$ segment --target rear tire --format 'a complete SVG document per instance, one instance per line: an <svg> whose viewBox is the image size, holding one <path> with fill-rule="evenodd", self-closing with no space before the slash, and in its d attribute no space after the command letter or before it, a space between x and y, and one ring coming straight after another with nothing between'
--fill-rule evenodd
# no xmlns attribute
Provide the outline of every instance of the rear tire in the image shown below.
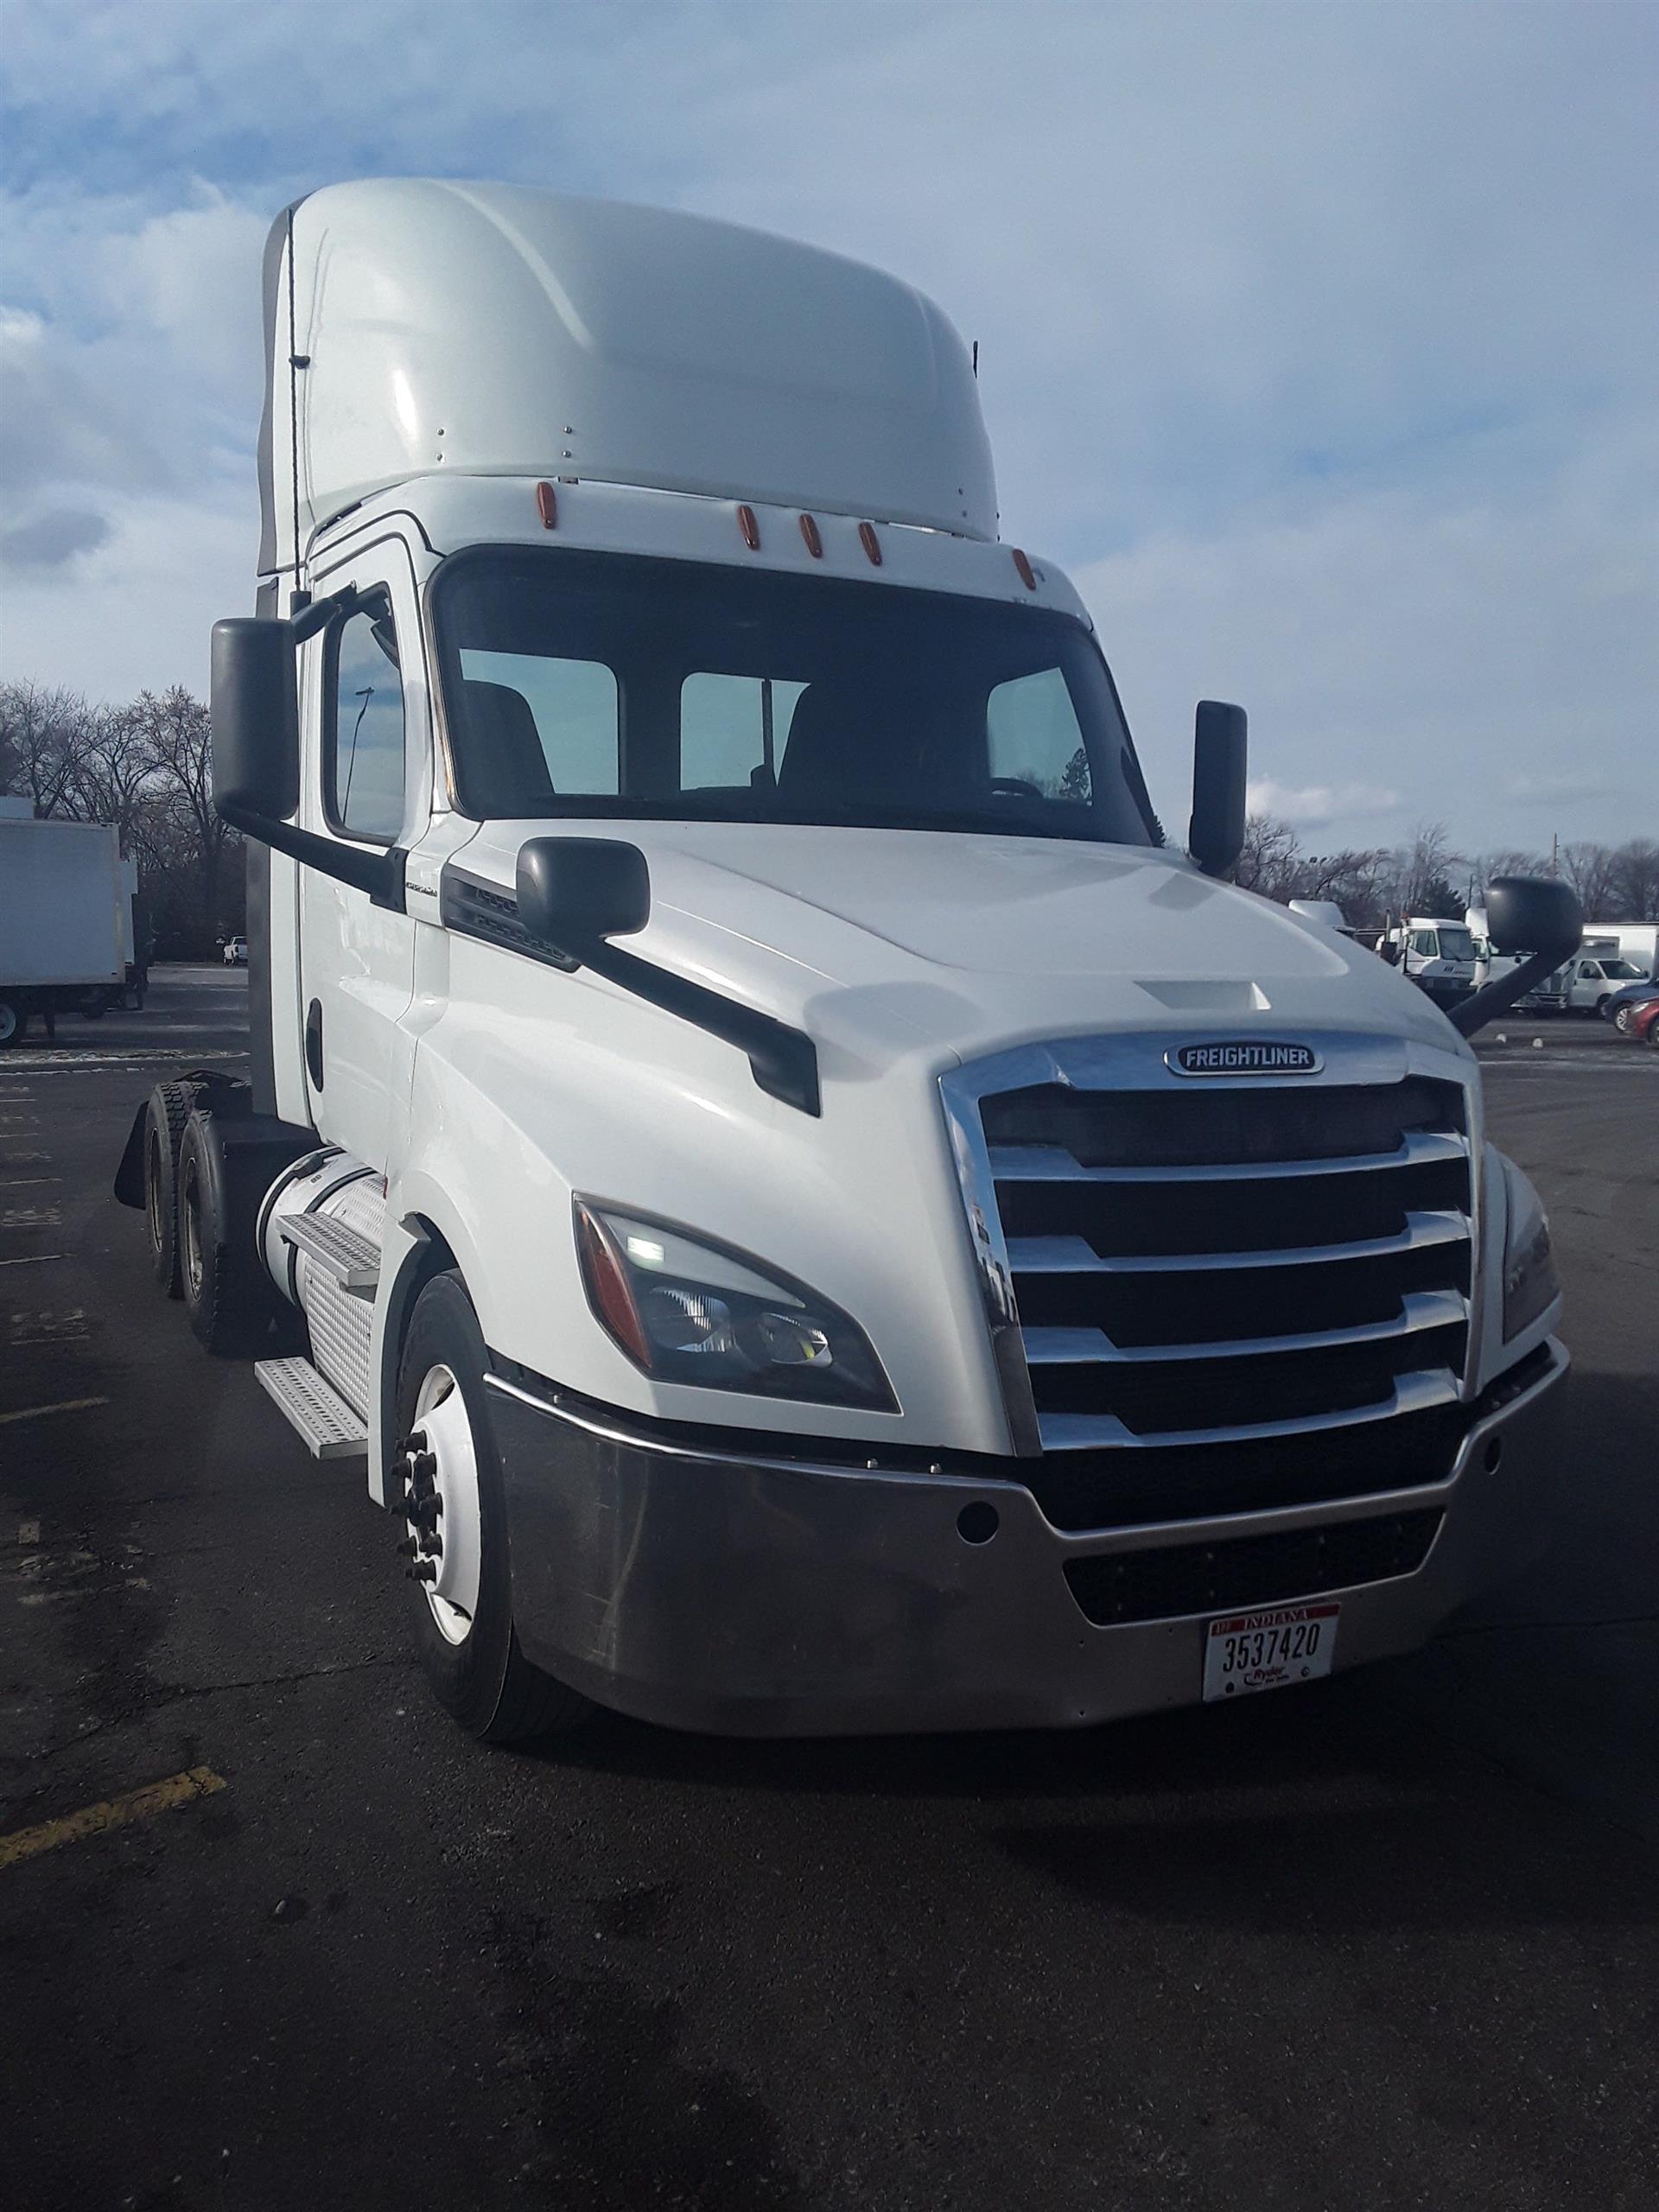
<svg viewBox="0 0 1659 2212"><path fill-rule="evenodd" d="M461 1726L481 1741L499 1745L569 1731L592 1713L591 1702L525 1659L514 1630L505 1487L484 1388L486 1353L480 1329L458 1272L434 1276L416 1297L400 1358L397 1397L405 1504L424 1503L427 1512L405 1522L406 1537L419 1545L435 1531L444 1548L416 1560L415 1567L433 1568L435 1580L411 1579L410 1604L417 1653L434 1695ZM442 1514L430 1512L435 1497Z"/></svg>
<svg viewBox="0 0 1659 2212"><path fill-rule="evenodd" d="M177 1197L179 1154L184 1131L195 1102L195 1093L183 1084L170 1080L155 1085L147 1107L144 1134L144 1198L152 1274L169 1298L181 1296Z"/></svg>
<svg viewBox="0 0 1659 2212"><path fill-rule="evenodd" d="M276 1296L251 1238L240 1243L234 1236L222 1156L214 1140L211 1116L193 1112L184 1131L178 1161L178 1242L182 1295L193 1332L208 1352L228 1357L250 1357L266 1347Z"/></svg>
<svg viewBox="0 0 1659 2212"><path fill-rule="evenodd" d="M28 1010L12 999L0 998L0 1051L22 1043L27 1033L29 1023Z"/></svg>

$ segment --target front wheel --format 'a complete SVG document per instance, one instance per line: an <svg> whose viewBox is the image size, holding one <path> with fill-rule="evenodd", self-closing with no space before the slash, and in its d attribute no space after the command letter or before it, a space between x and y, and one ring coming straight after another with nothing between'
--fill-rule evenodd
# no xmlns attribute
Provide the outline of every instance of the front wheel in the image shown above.
<svg viewBox="0 0 1659 2212"><path fill-rule="evenodd" d="M458 1272L430 1280L416 1300L400 1361L397 1393L403 1497L416 1643L432 1692L458 1723L481 1741L505 1743L568 1730L593 1711L588 1700L526 1661L514 1630L505 1487L484 1388L486 1356L480 1329Z"/></svg>
<svg viewBox="0 0 1659 2212"><path fill-rule="evenodd" d="M11 999L0 998L0 1051L22 1042L27 1032L29 1016L26 1009Z"/></svg>

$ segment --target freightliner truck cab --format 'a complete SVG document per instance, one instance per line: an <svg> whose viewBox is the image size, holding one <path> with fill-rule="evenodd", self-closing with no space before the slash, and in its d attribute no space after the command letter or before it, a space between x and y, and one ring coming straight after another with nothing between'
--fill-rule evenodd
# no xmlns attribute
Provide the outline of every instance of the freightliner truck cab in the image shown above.
<svg viewBox="0 0 1659 2212"><path fill-rule="evenodd" d="M703 219L491 186L382 181L322 189L279 218L268 246L259 611L214 632L217 804L249 836L251 1083L200 1070L158 1086L137 1122L118 1188L146 1210L155 1268L210 1349L242 1354L315 1454L358 1466L396 1526L419 1649L436 1696L483 1738L550 1731L601 1705L690 1728L785 1733L1078 1724L1291 1683L1412 1647L1529 1549L1556 1473L1559 1292L1538 1198L1484 1137L1478 1069L1465 1039L1492 998L1446 1016L1368 952L1225 881L1243 829L1243 715L1202 705L1188 850L1165 838L1090 616L1055 565L1002 542L970 359L943 313L901 282L826 253ZM1560 886L1496 886L1493 931L1554 965L1578 921Z"/></svg>

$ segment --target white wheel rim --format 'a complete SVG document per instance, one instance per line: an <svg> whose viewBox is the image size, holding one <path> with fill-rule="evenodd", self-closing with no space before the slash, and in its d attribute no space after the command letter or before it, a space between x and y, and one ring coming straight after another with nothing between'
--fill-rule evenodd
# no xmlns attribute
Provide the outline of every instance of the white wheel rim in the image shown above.
<svg viewBox="0 0 1659 2212"><path fill-rule="evenodd" d="M437 1568L435 1580L423 1581L423 1592L438 1628L450 1643L460 1644L470 1632L477 1606L481 1570L481 1538L476 1447L465 1401L454 1375L446 1364L429 1369L416 1397L412 1427L424 1438L424 1451L432 1459L431 1490L440 1507L433 1529L442 1548L435 1560L419 1551L416 1555ZM429 1531L411 1519L409 1532L419 1548Z"/></svg>
<svg viewBox="0 0 1659 2212"><path fill-rule="evenodd" d="M8 1043L15 1033L18 1025L16 1012L9 1003L0 1003L0 1044Z"/></svg>

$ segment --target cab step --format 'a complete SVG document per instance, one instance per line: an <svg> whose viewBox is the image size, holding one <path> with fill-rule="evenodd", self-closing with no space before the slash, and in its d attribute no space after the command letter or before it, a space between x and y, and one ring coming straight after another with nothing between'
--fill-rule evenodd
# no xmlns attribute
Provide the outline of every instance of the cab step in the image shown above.
<svg viewBox="0 0 1659 2212"><path fill-rule="evenodd" d="M257 1361L255 1376L316 1459L336 1463L366 1465L367 1434L365 1422L310 1362L301 1356Z"/></svg>
<svg viewBox="0 0 1659 2212"><path fill-rule="evenodd" d="M298 1214L281 1218L277 1224L279 1237L305 1255L313 1264L346 1290L372 1296L378 1281L380 1249L372 1241L339 1219L322 1214Z"/></svg>

